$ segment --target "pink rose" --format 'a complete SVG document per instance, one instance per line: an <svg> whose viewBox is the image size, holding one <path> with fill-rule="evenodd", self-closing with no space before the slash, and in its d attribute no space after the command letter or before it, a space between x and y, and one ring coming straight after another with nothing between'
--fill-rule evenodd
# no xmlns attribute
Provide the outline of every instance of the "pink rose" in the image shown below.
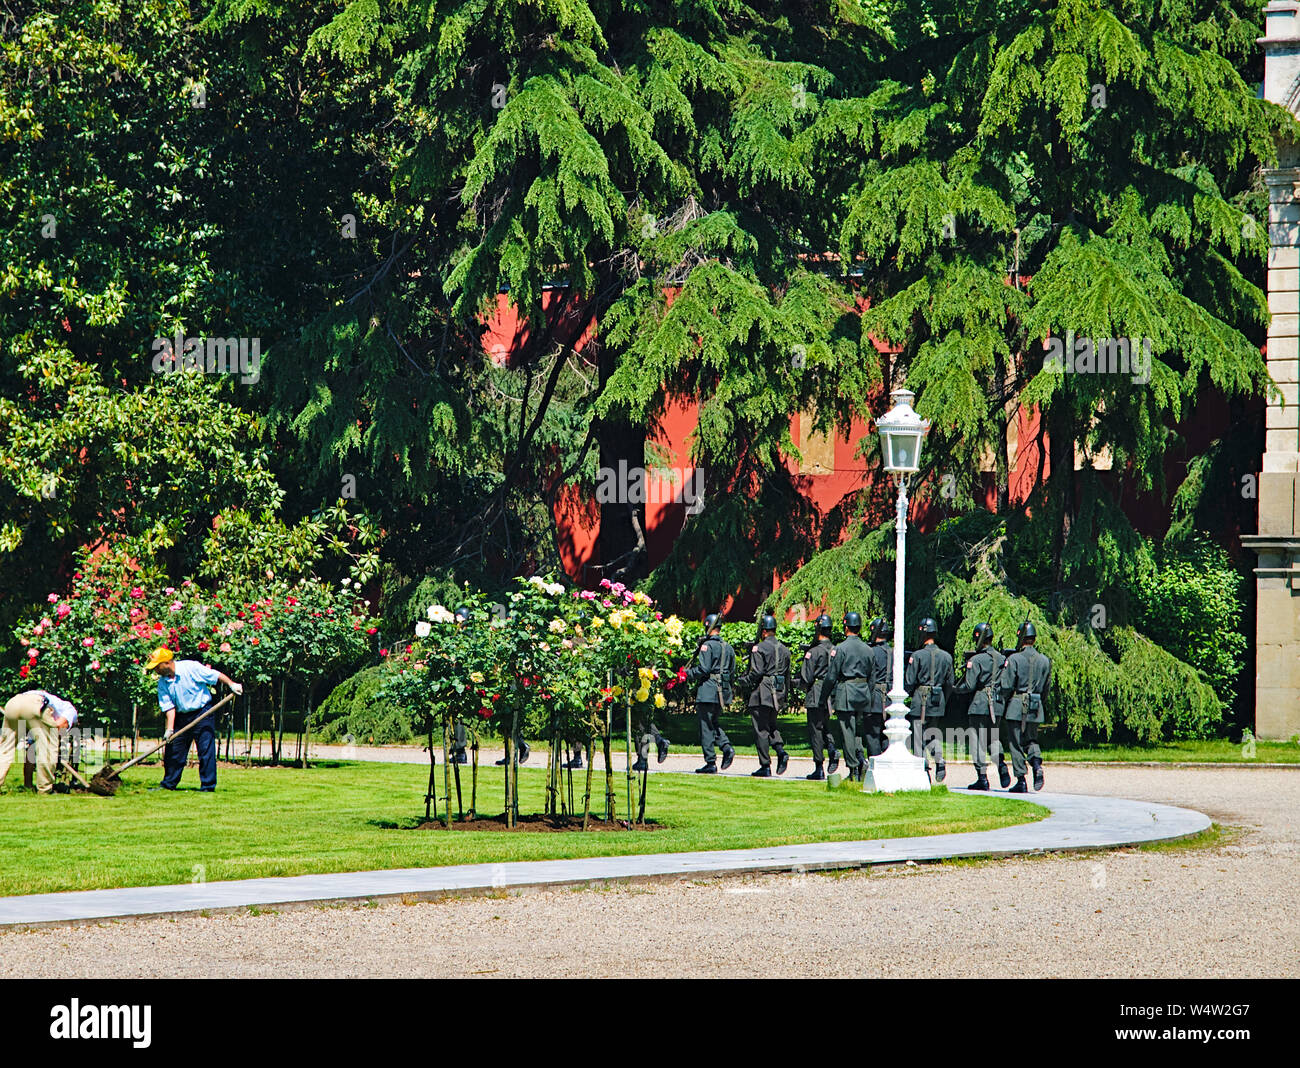
<svg viewBox="0 0 1300 1068"><path fill-rule="evenodd" d="M82 640L83 647L90 648L94 646L95 642L94 637L87 637Z"/></svg>
<svg viewBox="0 0 1300 1068"><path fill-rule="evenodd" d="M170 611L173 613L179 612L183 606L180 601L174 601L169 607Z"/></svg>
<svg viewBox="0 0 1300 1068"><path fill-rule="evenodd" d="M137 586L130 590L130 596L135 599L143 598L145 594L143 588Z"/></svg>
<svg viewBox="0 0 1300 1068"><path fill-rule="evenodd" d="M171 587L167 587L164 591L166 595L171 595L175 593L175 588Z"/></svg>
<svg viewBox="0 0 1300 1068"><path fill-rule="evenodd" d="M59 597L56 593L52 593L47 596L47 601L52 604L58 602Z"/></svg>
<svg viewBox="0 0 1300 1068"><path fill-rule="evenodd" d="M39 653L39 649L33 647L28 650L28 656L30 660L34 660L38 657Z"/></svg>
<svg viewBox="0 0 1300 1068"><path fill-rule="evenodd" d="M90 670L99 670L100 666L100 662L97 660L93 660L90 664Z"/></svg>
<svg viewBox="0 0 1300 1068"><path fill-rule="evenodd" d="M64 619L69 614L71 610L70 606L64 602L58 605L56 612L56 617L60 620Z"/></svg>
<svg viewBox="0 0 1300 1068"><path fill-rule="evenodd" d="M219 646L219 650L226 653L231 652L231 646L229 642L224 642Z"/></svg>
<svg viewBox="0 0 1300 1068"><path fill-rule="evenodd" d="M43 628L47 628L53 625L51 620L47 616L40 621L40 626Z"/></svg>

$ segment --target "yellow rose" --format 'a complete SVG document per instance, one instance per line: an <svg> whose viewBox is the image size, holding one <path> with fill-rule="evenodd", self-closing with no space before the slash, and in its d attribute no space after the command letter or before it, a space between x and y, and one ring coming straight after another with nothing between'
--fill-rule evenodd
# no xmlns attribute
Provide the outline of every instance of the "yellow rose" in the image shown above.
<svg viewBox="0 0 1300 1068"><path fill-rule="evenodd" d="M661 709L665 707L666 703L666 699L662 693L656 693L654 699L655 707Z"/></svg>
<svg viewBox="0 0 1300 1068"><path fill-rule="evenodd" d="M591 626L595 628L603 625L604 621L600 616L594 616L591 622Z"/></svg>
<svg viewBox="0 0 1300 1068"><path fill-rule="evenodd" d="M472 672L470 677L471 681L477 684L482 684L484 681L484 677L481 672Z"/></svg>
<svg viewBox="0 0 1300 1068"><path fill-rule="evenodd" d="M611 694L616 697L623 695L623 687L616 685L611 689Z"/></svg>
<svg viewBox="0 0 1300 1068"><path fill-rule="evenodd" d="M645 687L640 688L635 695L637 701L644 702L648 700L650 695L649 689Z"/></svg>

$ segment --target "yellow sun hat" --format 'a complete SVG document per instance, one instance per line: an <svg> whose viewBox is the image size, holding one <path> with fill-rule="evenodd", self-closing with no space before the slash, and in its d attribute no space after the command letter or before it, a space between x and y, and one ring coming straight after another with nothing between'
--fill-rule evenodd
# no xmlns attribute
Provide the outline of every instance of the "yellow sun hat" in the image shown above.
<svg viewBox="0 0 1300 1068"><path fill-rule="evenodd" d="M171 650L164 646L160 646L154 650L145 664L143 670L147 671L152 670L162 663L174 659L174 654Z"/></svg>

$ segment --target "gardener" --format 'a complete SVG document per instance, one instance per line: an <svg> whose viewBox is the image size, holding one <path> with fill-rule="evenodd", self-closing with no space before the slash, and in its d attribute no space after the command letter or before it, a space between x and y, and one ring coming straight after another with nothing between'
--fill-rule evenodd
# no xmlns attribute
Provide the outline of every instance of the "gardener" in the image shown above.
<svg viewBox="0 0 1300 1068"><path fill-rule="evenodd" d="M174 732L194 722L212 703L212 686L222 682L236 694L242 694L242 686L224 674L197 661L175 659L174 653L166 647L158 647L148 659L144 669L156 671L159 677L157 686L158 700L166 720L164 739L168 744L164 754L164 776L160 786L167 790L175 790L180 780L188 757L191 739L197 744L201 792L214 792L216 787L216 737L213 719L204 720L190 735L172 741Z"/></svg>
<svg viewBox="0 0 1300 1068"><path fill-rule="evenodd" d="M55 761L58 750L57 731L69 728L77 722L78 712L72 703L46 691L32 690L18 694L4 705L3 724L0 728L0 785L4 782L14 760L18 739L27 737L30 732L35 738L37 746L36 773L36 789L41 794L53 794Z"/></svg>

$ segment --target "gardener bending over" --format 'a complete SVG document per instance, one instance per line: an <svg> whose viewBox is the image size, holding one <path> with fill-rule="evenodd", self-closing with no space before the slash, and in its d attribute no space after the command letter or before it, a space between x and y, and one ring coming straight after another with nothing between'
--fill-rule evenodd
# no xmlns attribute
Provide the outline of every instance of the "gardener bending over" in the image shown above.
<svg viewBox="0 0 1300 1068"><path fill-rule="evenodd" d="M172 741L172 733L193 723L212 703L211 687L222 682L236 694L242 694L242 686L224 674L197 661L175 659L174 653L166 647L158 647L144 666L158 674L157 692L159 704L166 718L164 740L168 742L164 755L164 775L160 787L172 791L178 786L188 757L191 741L196 742L199 764L201 792L214 792L216 787L216 732L213 718L206 719L189 735Z"/></svg>
<svg viewBox="0 0 1300 1068"><path fill-rule="evenodd" d="M41 794L53 794L55 761L58 750L57 732L73 725L79 716L73 703L45 691L32 690L18 694L4 705L3 723L0 727L0 784L3 784L13 762L19 738L26 739L30 731L35 738L37 746L36 773L36 789Z"/></svg>

